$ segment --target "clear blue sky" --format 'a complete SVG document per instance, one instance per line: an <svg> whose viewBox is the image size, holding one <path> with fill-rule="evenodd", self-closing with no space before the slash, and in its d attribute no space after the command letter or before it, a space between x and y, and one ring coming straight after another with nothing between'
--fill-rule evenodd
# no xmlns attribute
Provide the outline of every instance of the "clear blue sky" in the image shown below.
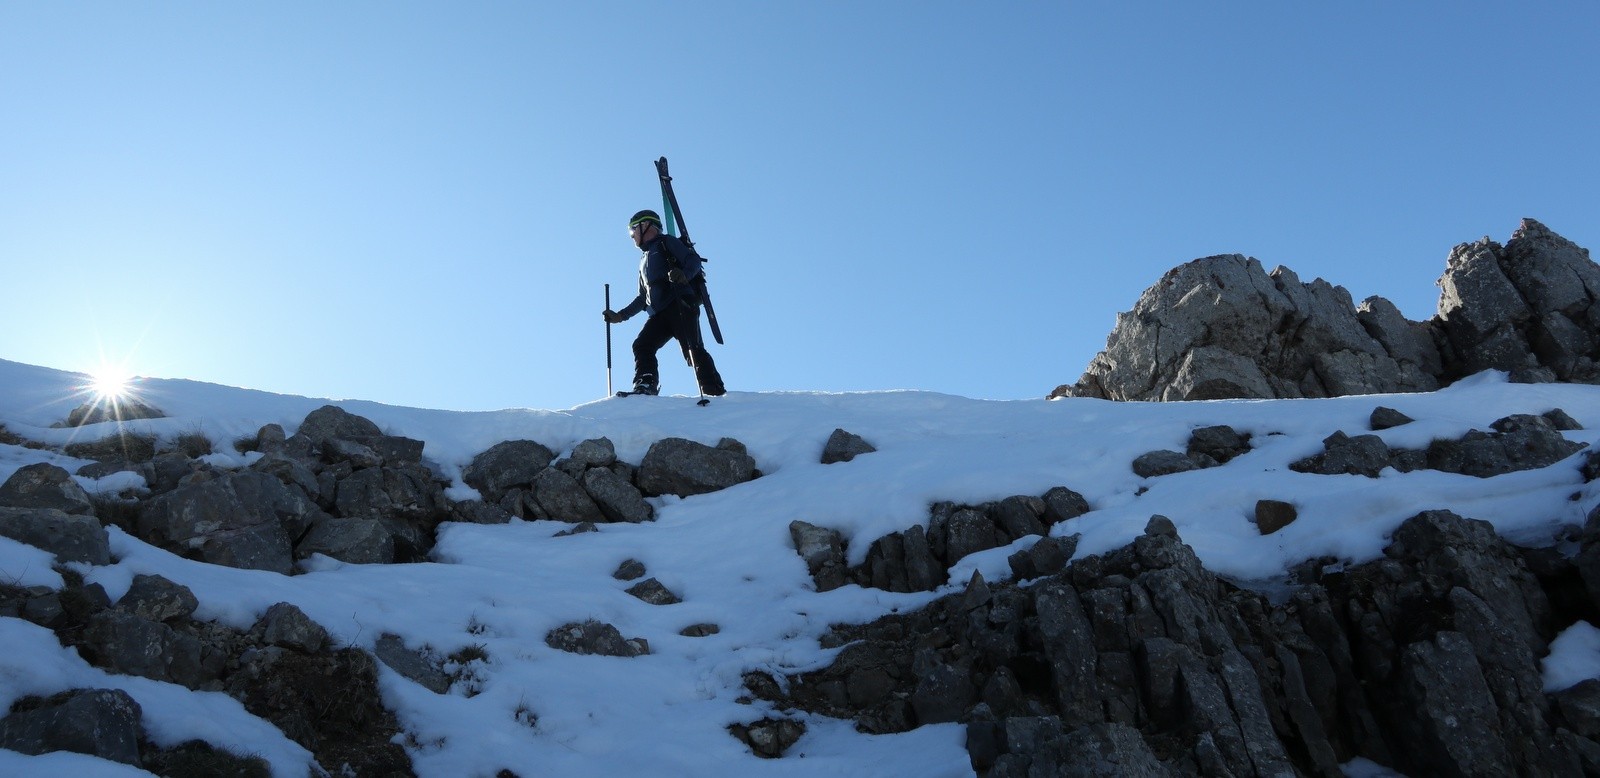
<svg viewBox="0 0 1600 778"><path fill-rule="evenodd" d="M1238 252L1395 303L1412 320L1431 317L1449 248L1486 235L1503 242L1525 215L1600 251L1600 2L1102 3L837 2L553 3L0 3L0 358L87 372L106 359L140 375L193 379L281 392L451 409L565 408L605 394L603 284L624 302L634 286L637 255L623 231L628 214L660 203L651 160L669 157L690 229L705 256L728 344L713 348L731 391L927 389L983 398L1034 398L1077 378L1123 312L1170 267L1204 255ZM615 381L629 381L636 320L613 328ZM663 391L693 393L692 375L664 349Z"/></svg>

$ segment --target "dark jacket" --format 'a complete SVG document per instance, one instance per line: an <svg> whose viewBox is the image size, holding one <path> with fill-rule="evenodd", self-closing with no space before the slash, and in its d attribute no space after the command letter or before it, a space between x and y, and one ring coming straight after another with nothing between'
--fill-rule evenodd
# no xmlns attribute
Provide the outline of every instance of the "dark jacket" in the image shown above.
<svg viewBox="0 0 1600 778"><path fill-rule="evenodd" d="M674 236L662 234L645 245L640 267L639 294L619 312L626 319L643 310L652 315L682 301L690 305L700 304L695 281L702 272L702 260L694 250ZM673 284L668 281L668 271L676 265L683 273L684 283Z"/></svg>

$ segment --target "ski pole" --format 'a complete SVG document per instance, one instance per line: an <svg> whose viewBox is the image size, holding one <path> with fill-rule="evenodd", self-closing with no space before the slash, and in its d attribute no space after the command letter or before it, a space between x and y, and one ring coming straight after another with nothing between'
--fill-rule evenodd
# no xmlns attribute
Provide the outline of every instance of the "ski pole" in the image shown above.
<svg viewBox="0 0 1600 778"><path fill-rule="evenodd" d="M611 332L611 323L608 316L606 322L606 366L607 396L611 396L613 392L612 379L612 355ZM611 307L609 291L609 284L604 284L605 294L605 310L610 313Z"/></svg>

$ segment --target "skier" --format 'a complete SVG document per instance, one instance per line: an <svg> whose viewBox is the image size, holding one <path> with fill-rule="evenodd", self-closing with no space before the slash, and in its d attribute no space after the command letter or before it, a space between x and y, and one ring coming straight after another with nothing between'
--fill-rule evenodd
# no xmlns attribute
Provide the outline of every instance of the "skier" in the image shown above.
<svg viewBox="0 0 1600 778"><path fill-rule="evenodd" d="M629 231L634 244L644 252L640 263L638 295L620 311L604 310L603 315L607 323L620 323L645 310L649 316L632 345L635 361L634 387L628 394L659 394L657 352L671 339L677 340L688 362L694 370L701 393L713 397L725 394L725 388L711 356L705 349L700 335L699 318L700 301L694 282L702 271L700 257L679 239L663 232L659 215L651 210L641 210L630 219Z"/></svg>

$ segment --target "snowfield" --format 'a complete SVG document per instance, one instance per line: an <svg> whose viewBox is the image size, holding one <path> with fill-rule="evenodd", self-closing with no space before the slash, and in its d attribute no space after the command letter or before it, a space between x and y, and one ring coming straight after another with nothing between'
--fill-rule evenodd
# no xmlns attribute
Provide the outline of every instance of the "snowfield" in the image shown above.
<svg viewBox="0 0 1600 778"><path fill-rule="evenodd" d="M966 557L939 593L896 594L853 586L818 594L789 537L794 519L842 531L853 565L879 536L928 521L928 506L942 500L973 504L1065 486L1087 497L1092 512L1054 527L1055 534L1080 534L1079 557L1128 544L1155 514L1167 515L1209 569L1246 585L1270 588L1297 562L1326 555L1352 564L1378 557L1392 529L1423 509L1444 508L1493 523L1502 535L1523 545L1552 545L1600 502L1578 471L1583 453L1550 467L1482 479L1433 471L1385 472L1378 478L1301 474L1288 469L1336 431L1365 435L1373 408L1387 405L1417 421L1378 433L1390 446L1417 448L1515 414L1564 410L1587 428L1565 436L1591 446L1600 440L1600 387L1520 384L1489 372L1434 393L1310 400L1117 403L1087 399L991 401L914 391L859 393L731 393L701 409L693 396L610 398L564 410L443 411L335 401L393 434L426 441L424 455L451 484L452 499L474 497L459 475L475 455L504 439L534 439L562 455L584 439L608 437L622 460L637 464L654 441L674 435L710 444L729 436L745 444L763 475L752 482L693 498L656 498L654 523L601 525L599 532L554 537L572 525L551 521L442 525L429 564L352 565L317 556L295 577L194 563L110 529L114 563L74 568L118 599L138 574L158 574L191 588L201 603L195 616L247 629L271 604L290 601L326 628L339 643L369 648L385 632L444 655L475 646L485 654L446 695L436 694L383 667L383 701L397 713L419 775L489 776L506 767L522 775L971 776L961 724L936 725L889 737L858 734L851 723L803 714L807 734L779 760L758 759L726 729L776 714L767 702L750 700L741 685L747 670L787 674L824 666L834 654L817 643L831 623L864 621L918 607L963 585L975 570L991 581L1010 577L1006 557L1034 539ZM122 688L141 703L149 738L165 746L196 738L270 760L277 776L306 776L311 755L229 697L92 668L48 631L18 619L0 618L0 710L21 698L79 687ZM214 441L213 465L242 468L256 456L235 454L231 442L274 422L292 433L307 413L331 402L188 381L144 379L137 395L169 417L127 423L132 430L168 438L199 432ZM15 436L57 445L107 434L114 424L52 428L84 400L84 376L0 360L0 424ZM1220 467L1147 479L1136 476L1129 463L1152 449L1182 449L1194 428L1222 424L1252 435L1253 450ZM551 628L589 619L615 624L626 637L648 639L651 654L631 659L566 654L544 644ZM1546 683L1557 689L1600 674L1600 631L1580 623L1557 640L1546 663ZM34 758L0 749L0 775L145 776L135 768L64 752ZM51 554L0 537L0 581L60 587ZM684 600L655 607L630 596L612 572L631 558ZM844 464L819 465L823 444L836 427L862 436L879 450ZM73 472L86 461L0 443L0 482L27 464L49 460ZM1257 499L1291 501L1300 517L1284 530L1263 537L1251 520ZM81 485L102 492L142 487L138 477L121 474ZM721 627L709 637L683 637L680 630L704 622Z"/></svg>

